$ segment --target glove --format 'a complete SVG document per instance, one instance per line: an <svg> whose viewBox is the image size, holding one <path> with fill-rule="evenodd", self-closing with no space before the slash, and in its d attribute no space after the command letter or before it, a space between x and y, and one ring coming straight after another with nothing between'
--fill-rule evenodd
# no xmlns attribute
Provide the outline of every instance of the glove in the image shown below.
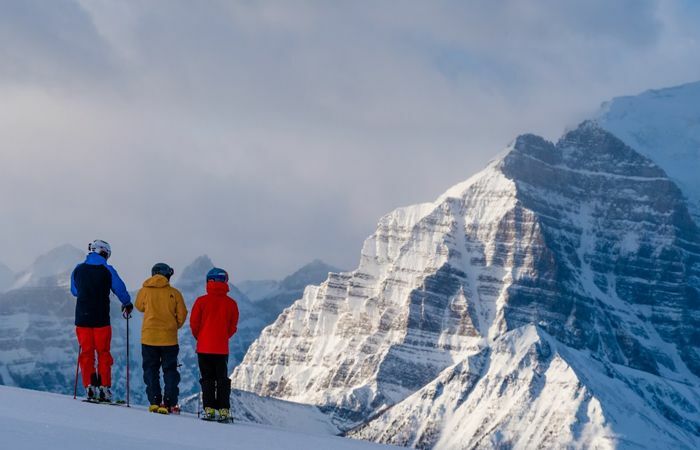
<svg viewBox="0 0 700 450"><path fill-rule="evenodd" d="M124 318L130 318L131 316L131 311L132 313L134 307L132 303L129 303L125 305L122 305L121 310L122 310L122 314Z"/></svg>

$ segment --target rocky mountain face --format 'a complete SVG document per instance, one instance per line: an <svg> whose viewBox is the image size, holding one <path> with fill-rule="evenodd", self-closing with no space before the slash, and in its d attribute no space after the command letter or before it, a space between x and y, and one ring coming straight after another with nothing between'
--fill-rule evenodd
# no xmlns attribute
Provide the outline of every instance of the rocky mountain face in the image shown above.
<svg viewBox="0 0 700 450"><path fill-rule="evenodd" d="M639 95L619 97L603 104L595 118L601 127L613 133L627 144L659 164L678 185L688 197L691 211L697 222L700 217L700 179L697 175L700 171L700 81L670 88L649 90Z"/></svg>
<svg viewBox="0 0 700 450"><path fill-rule="evenodd" d="M434 202L399 209L382 218L375 233L365 242L358 269L349 273L332 273L322 285L306 287L305 295L262 332L232 376L233 386L262 395L317 405L343 423L354 422L350 436L425 448L626 447L645 444L646 434L633 431L645 425L662 445L694 449L700 442L700 235L679 189L657 165L590 121L584 123L554 144L534 135L519 136L502 157L468 180L453 187Z"/></svg>

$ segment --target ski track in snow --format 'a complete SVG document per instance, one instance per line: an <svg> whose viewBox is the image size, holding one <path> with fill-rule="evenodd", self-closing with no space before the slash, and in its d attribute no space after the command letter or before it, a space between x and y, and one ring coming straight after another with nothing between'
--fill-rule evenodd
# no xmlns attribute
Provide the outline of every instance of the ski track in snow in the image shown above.
<svg viewBox="0 0 700 450"><path fill-rule="evenodd" d="M370 450L393 447L333 436L305 434L251 424L222 424L199 421L194 415L166 416L149 413L142 408L87 404L67 396L0 386L0 432L2 448L17 450L30 449L110 450L114 449L151 450L155 448L180 449L298 449Z"/></svg>

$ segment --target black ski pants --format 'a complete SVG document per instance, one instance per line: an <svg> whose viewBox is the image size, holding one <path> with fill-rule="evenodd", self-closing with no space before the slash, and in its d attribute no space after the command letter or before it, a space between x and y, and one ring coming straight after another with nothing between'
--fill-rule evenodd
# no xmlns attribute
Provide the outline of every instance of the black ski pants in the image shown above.
<svg viewBox="0 0 700 450"><path fill-rule="evenodd" d="M179 349L179 345L167 346L154 346L142 344L142 352L144 381L146 385L146 390L148 398L150 404L160 405L162 403L168 406L174 406L178 404L179 387L180 377L177 367ZM164 397L161 390L160 379L160 369L162 368L164 384Z"/></svg>
<svg viewBox="0 0 700 450"><path fill-rule="evenodd" d="M198 360L201 377L200 381L202 392L202 402L204 408L210 407L215 409L230 408L230 403L231 381L228 376L227 361L228 363L228 355L198 353Z"/></svg>

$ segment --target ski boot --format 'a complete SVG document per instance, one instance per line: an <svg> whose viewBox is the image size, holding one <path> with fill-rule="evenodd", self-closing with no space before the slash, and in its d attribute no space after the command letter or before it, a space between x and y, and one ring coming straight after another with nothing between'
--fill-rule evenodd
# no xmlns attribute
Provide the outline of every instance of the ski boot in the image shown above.
<svg viewBox="0 0 700 450"><path fill-rule="evenodd" d="M216 410L213 408L209 407L205 407L203 413L202 418L203 420L212 421L216 420Z"/></svg>
<svg viewBox="0 0 700 450"><path fill-rule="evenodd" d="M91 402L96 402L98 401L97 396L98 387L92 385L88 385L86 388L86 401Z"/></svg>
<svg viewBox="0 0 700 450"><path fill-rule="evenodd" d="M169 414L169 410L167 406L165 404L161 404L157 409L157 413L165 415L167 415Z"/></svg>
<svg viewBox="0 0 700 450"><path fill-rule="evenodd" d="M158 410L160 407L160 405L156 404L151 404L148 409L149 412L154 413L158 412Z"/></svg>
<svg viewBox="0 0 700 450"><path fill-rule="evenodd" d="M169 414L174 414L179 415L181 410L179 405L175 405L173 406L169 406L168 409Z"/></svg>
<svg viewBox="0 0 700 450"><path fill-rule="evenodd" d="M233 419L230 414L230 410L227 408L222 408L218 410L219 416L218 421L221 422L228 423L233 421Z"/></svg>
<svg viewBox="0 0 700 450"><path fill-rule="evenodd" d="M112 403L113 399L112 393L110 387L106 386L100 386L99 389L99 396L98 401L102 403Z"/></svg>

